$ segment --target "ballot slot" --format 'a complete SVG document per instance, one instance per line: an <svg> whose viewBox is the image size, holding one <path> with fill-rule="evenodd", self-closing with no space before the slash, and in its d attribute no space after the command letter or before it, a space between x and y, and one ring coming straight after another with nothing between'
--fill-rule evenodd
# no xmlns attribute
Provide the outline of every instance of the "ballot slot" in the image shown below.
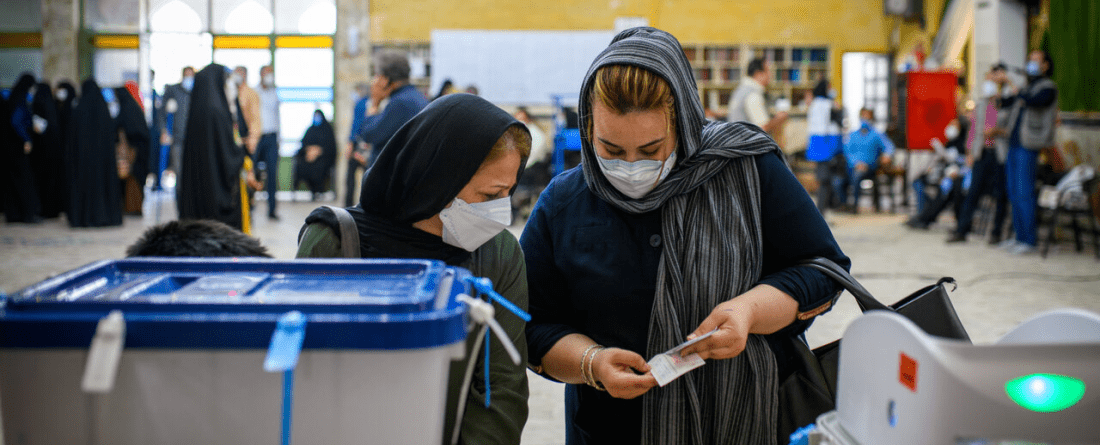
<svg viewBox="0 0 1100 445"><path fill-rule="evenodd" d="M288 310L292 306L304 306L306 311L332 311L333 304L342 307L339 311L353 313L414 312L432 309L436 303L438 288L447 269L440 262L414 261L398 263L377 262L371 265L371 274L362 274L362 266L346 261L297 261L292 267L285 263L261 260L240 260L221 265L219 271L203 270L203 260L195 259L184 260L159 258L118 260L96 263L25 289L9 298L9 308L32 308L47 311L97 310L108 311L114 309L142 312L225 310L275 312Z"/></svg>

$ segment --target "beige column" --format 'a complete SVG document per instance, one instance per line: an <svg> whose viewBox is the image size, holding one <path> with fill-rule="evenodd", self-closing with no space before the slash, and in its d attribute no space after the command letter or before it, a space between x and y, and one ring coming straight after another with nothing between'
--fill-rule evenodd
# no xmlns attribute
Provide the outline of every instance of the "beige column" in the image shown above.
<svg viewBox="0 0 1100 445"><path fill-rule="evenodd" d="M71 80L75 85L79 85L78 29L79 25L79 0L42 0L42 18L43 22L42 35L43 78L54 84L63 79Z"/></svg>
<svg viewBox="0 0 1100 445"><path fill-rule="evenodd" d="M347 170L347 158L346 153L348 137L353 118L355 85L361 82L369 82L371 77L371 46L369 38L369 0L337 0L337 29L334 39L335 72L334 93L334 125L339 153L336 169L335 185L339 204L343 204L345 193L345 174Z"/></svg>

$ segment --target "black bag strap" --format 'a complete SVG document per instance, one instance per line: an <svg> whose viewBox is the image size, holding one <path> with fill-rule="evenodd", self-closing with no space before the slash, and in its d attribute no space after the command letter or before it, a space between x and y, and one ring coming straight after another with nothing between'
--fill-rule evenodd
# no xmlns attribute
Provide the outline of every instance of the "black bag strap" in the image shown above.
<svg viewBox="0 0 1100 445"><path fill-rule="evenodd" d="M353 217L345 208L327 205L321 206L330 210L334 213L340 227L341 245L341 251L344 258L360 258L360 245L358 229Z"/></svg>
<svg viewBox="0 0 1100 445"><path fill-rule="evenodd" d="M824 257L814 257L814 258L799 261L797 265L810 267L823 273L842 285L841 286L855 297L860 308L864 312L870 310L883 310L894 311L893 309L882 303L875 298L843 268L834 262Z"/></svg>

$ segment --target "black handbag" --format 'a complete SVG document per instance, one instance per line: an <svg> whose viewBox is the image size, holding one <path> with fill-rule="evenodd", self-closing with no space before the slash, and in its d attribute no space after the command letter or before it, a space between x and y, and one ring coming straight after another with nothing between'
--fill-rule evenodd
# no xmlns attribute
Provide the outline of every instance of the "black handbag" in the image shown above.
<svg viewBox="0 0 1100 445"><path fill-rule="evenodd" d="M780 364L778 439L779 444L789 443L789 435L797 429L815 422L818 416L835 408L835 404L840 346L840 339L811 350L803 338L789 335L775 340L780 343L778 347L784 350L787 360ZM924 287L890 306L885 305L876 299L845 270L830 260L820 257L802 261L798 265L811 267L829 276L855 297L862 312L873 310L886 310L896 312L908 318L929 334L941 337L971 341L950 300L946 284L950 283L955 288L955 279L948 277L941 278L936 284ZM832 299L834 303L843 290Z"/></svg>

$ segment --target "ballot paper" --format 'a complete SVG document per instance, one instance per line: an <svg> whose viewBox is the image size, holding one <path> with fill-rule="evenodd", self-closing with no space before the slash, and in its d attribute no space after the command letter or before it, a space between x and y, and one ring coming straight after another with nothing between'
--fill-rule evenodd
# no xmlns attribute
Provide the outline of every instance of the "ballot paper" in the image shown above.
<svg viewBox="0 0 1100 445"><path fill-rule="evenodd" d="M662 387L684 374L705 364L704 359L700 358L698 354L692 354L686 357L681 356L680 351L693 344L709 337L717 331L715 329L677 346L663 353L654 356L648 363L651 369L650 371L658 383Z"/></svg>

